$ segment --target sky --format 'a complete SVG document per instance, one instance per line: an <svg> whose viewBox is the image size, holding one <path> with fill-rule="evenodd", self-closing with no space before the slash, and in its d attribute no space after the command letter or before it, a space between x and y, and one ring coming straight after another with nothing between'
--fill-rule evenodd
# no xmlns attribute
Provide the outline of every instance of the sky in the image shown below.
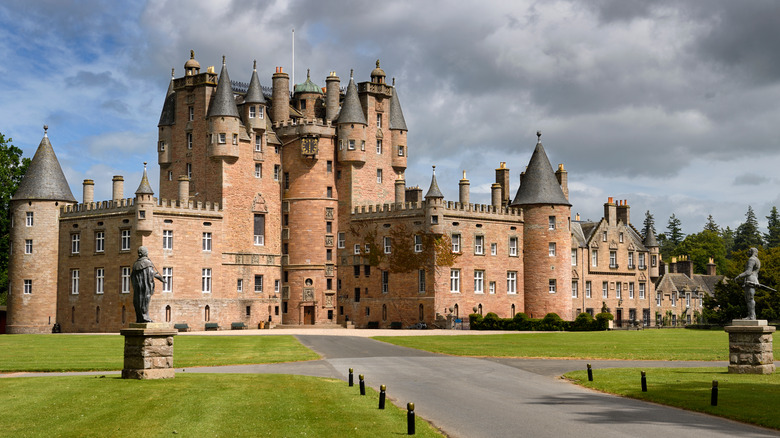
<svg viewBox="0 0 780 438"><path fill-rule="evenodd" d="M653 214L658 232L664 231L671 213L681 220L684 233L700 232L711 214L719 226L737 228L751 205L764 229L771 206L780 205L780 25L780 1L694 1L596 0L584 1L442 1L202 0L116 1L4 0L0 5L0 131L31 157L42 137L44 124L73 192L80 201L83 179L95 180L95 199L111 199L111 176L123 174L130 197L147 160L153 187L157 189L156 131L172 67L180 78L191 49L202 66L219 66L225 54L231 79L248 83L256 59L261 84L268 86L277 65L291 73L293 30L295 37L295 83L304 82L308 68L313 81L323 87L328 73L335 70L345 86L352 68L357 82L367 81L378 58L390 81L393 77L409 131L407 185L430 186L432 164L445 199L458 200L458 183L464 169L471 184L471 202L489 203L495 168L504 161L511 170L512 195L535 146L537 129L553 166L562 163L568 171L572 215L599 220L608 197L629 201L633 225L641 229L646 210Z"/></svg>

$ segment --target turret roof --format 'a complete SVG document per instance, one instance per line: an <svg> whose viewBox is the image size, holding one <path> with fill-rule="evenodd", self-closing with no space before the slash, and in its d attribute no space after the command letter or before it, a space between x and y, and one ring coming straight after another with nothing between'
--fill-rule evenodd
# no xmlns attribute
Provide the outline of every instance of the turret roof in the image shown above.
<svg viewBox="0 0 780 438"><path fill-rule="evenodd" d="M646 228L644 241L643 242L644 246L649 248L652 247L659 247L659 245L656 238L654 233L652 227L648 226Z"/></svg>
<svg viewBox="0 0 780 438"><path fill-rule="evenodd" d="M444 198L444 197L439 188L437 182L435 174L435 166L433 166L433 171L432 180L428 191L425 196L426 199L431 198Z"/></svg>
<svg viewBox="0 0 780 438"><path fill-rule="evenodd" d="M511 206L517 206L537 204L571 205L566 198L556 177L542 144L540 139L541 133L538 132L539 139L525 172L520 186L512 203Z"/></svg>
<svg viewBox="0 0 780 438"><path fill-rule="evenodd" d="M338 115L337 123L354 123L368 125L359 100L357 88L351 74L350 81L348 85L346 93L339 116Z"/></svg>
<svg viewBox="0 0 780 438"><path fill-rule="evenodd" d="M176 105L175 92L173 88L174 76L174 70L172 69L172 74L168 89L166 95L158 126L170 126L175 124L175 111Z"/></svg>
<svg viewBox="0 0 780 438"><path fill-rule="evenodd" d="M408 131L403 114L399 100L397 94L397 89L393 86L392 93L390 102L389 119L389 128L392 130L396 129L399 130Z"/></svg>
<svg viewBox="0 0 780 438"><path fill-rule="evenodd" d="M135 193L136 195L143 194L154 194L152 189L148 180L147 173L146 162L144 162L144 169L142 178L138 188Z"/></svg>
<svg viewBox="0 0 780 438"><path fill-rule="evenodd" d="M223 57L223 65L219 77L217 88L212 98L208 112L207 117L221 116L240 117L237 109L231 83L225 63L224 55Z"/></svg>
<svg viewBox="0 0 780 438"><path fill-rule="evenodd" d="M253 71L247 91L244 97L244 103L260 103L265 104L266 100L263 94L261 85L257 74L256 67L256 60L253 67Z"/></svg>
<svg viewBox="0 0 780 438"><path fill-rule="evenodd" d="M306 81L301 84L295 85L294 90L294 94L301 93L310 93L323 94L321 88L312 82L310 78L310 70L307 69L307 77Z"/></svg>
<svg viewBox="0 0 780 438"><path fill-rule="evenodd" d="M13 196L13 200L47 200L76 202L46 133L45 133L26 172ZM44 126L45 131L49 128Z"/></svg>

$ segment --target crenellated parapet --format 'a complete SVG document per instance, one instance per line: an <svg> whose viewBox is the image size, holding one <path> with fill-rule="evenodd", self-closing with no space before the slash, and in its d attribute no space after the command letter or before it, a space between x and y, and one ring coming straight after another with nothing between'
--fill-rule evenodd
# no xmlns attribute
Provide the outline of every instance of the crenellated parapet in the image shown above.
<svg viewBox="0 0 780 438"><path fill-rule="evenodd" d="M316 135L326 137L330 137L335 136L335 129L336 125L332 124L331 121L319 118L310 118L308 119L290 119L279 122L274 122L273 127L275 131L280 137L295 136Z"/></svg>
<svg viewBox="0 0 780 438"><path fill-rule="evenodd" d="M136 208L135 198L127 198L116 201L110 200L77 204L62 206L60 209L60 218L66 218L89 217L93 216L130 213ZM195 201L188 201L185 205L174 199L160 199L154 198L156 210L162 213L171 211L180 212L202 213L206 212L221 213L222 209L218 203Z"/></svg>
<svg viewBox="0 0 780 438"><path fill-rule="evenodd" d="M502 207L484 204L464 204L452 201L444 201L440 208L443 213L448 216L467 218L481 219L523 221L523 212L522 208ZM370 205L364 205L355 207L351 214L351 218L355 220L390 218L405 217L425 214L426 201L419 202L394 203Z"/></svg>

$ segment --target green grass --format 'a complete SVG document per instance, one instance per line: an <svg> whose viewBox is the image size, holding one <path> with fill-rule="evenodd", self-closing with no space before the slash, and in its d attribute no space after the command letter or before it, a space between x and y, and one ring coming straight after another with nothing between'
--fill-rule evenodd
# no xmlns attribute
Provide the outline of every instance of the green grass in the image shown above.
<svg viewBox="0 0 780 438"><path fill-rule="evenodd" d="M367 387L367 396L360 396L357 387L350 388L344 381L301 376L225 374L196 374L178 373L174 379L156 380L123 380L117 377L80 376L66 377L7 378L0 381L0 404L3 408L0 425L3 436L26 437L48 436L111 437L163 436L212 437L266 436L275 437L370 437L406 434L406 412L388 403L385 410L377 410L378 394ZM418 418L416 423L417 437L441 437L430 425Z"/></svg>
<svg viewBox="0 0 780 438"><path fill-rule="evenodd" d="M602 359L651 360L700 360L705 361L728 360L728 334L722 331L670 329L654 329L638 331L578 332L447 336L393 337L375 337L375 339L393 344L434 352L462 356L512 357L565 358Z"/></svg>
<svg viewBox="0 0 780 438"><path fill-rule="evenodd" d="M640 368L610 369L593 369L594 382L587 381L587 371L577 371L568 373L564 376L583 386L605 392L711 414L780 430L780 418L777 414L777 408L780 404L780 374L760 375L728 374L725 367L717 368L656 368L646 369L648 393L641 392ZM719 381L718 406L710 406L711 389L713 379Z"/></svg>
<svg viewBox="0 0 780 438"><path fill-rule="evenodd" d="M89 371L120 370L123 366L123 348L124 338L118 335L4 335L0 337L0 372L29 371ZM302 345L293 336L177 336L174 341L174 367L189 367L286 362L319 359L318 355Z"/></svg>

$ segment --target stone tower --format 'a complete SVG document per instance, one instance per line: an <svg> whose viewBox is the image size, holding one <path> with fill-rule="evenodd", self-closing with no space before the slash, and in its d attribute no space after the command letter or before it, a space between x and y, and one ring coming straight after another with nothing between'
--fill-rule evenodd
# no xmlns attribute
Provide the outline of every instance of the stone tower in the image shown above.
<svg viewBox="0 0 780 438"><path fill-rule="evenodd" d="M26 173L13 197L11 204L12 225L11 234L12 249L10 257L7 333L50 333L56 320L59 230L59 208L76 202L51 145L44 126L45 133Z"/></svg>
<svg viewBox="0 0 780 438"><path fill-rule="evenodd" d="M644 246L648 248L650 260L647 262L649 263L648 276L653 280L659 277L660 252L659 254L660 247L654 234L652 227L648 226L645 231L645 237L643 242Z"/></svg>
<svg viewBox="0 0 780 438"><path fill-rule="evenodd" d="M525 313L534 318L540 318L552 312L567 320L571 314L571 245L570 214L571 206L554 172L541 142L541 132L537 132L538 141L511 206L523 208L524 220L523 245L525 305Z"/></svg>

